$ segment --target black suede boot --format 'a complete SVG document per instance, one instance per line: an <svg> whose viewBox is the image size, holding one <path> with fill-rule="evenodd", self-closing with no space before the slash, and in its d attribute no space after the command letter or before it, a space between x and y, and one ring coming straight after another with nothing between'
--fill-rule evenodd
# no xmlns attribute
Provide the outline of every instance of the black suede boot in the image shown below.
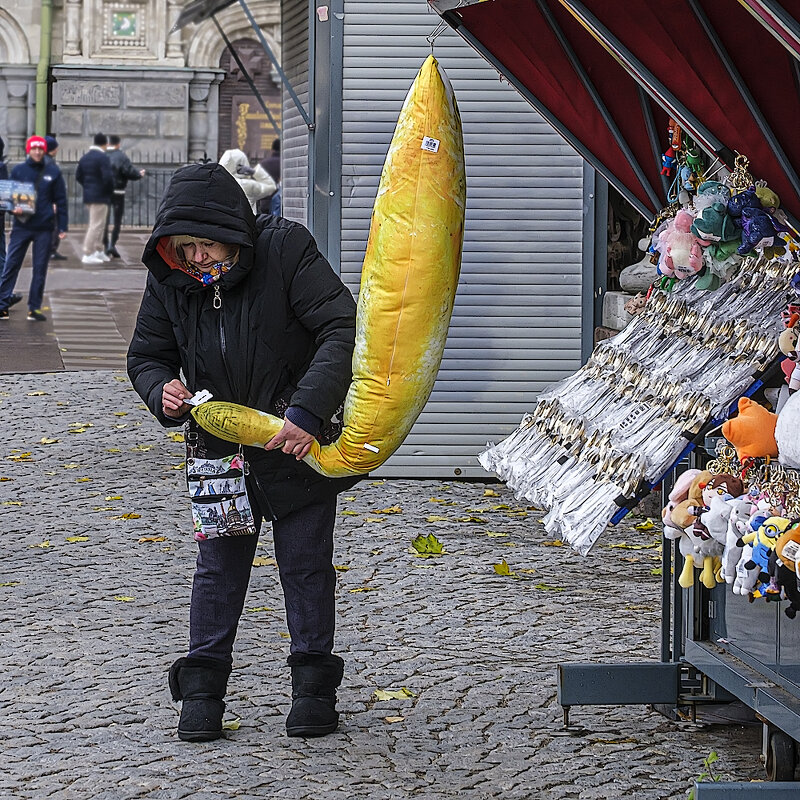
<svg viewBox="0 0 800 800"><path fill-rule="evenodd" d="M195 742L216 740L222 736L222 717L225 709L224 698L231 667L222 661L205 657L185 657L177 660L169 669L169 685L173 700L183 701L178 729L178 735L181 740Z"/></svg>
<svg viewBox="0 0 800 800"><path fill-rule="evenodd" d="M339 657L334 655L291 654L287 661L292 673L293 703L286 720L287 734L291 737L309 737L326 735L335 731L338 725L339 714L336 710L336 690L342 681L344 661Z"/></svg>

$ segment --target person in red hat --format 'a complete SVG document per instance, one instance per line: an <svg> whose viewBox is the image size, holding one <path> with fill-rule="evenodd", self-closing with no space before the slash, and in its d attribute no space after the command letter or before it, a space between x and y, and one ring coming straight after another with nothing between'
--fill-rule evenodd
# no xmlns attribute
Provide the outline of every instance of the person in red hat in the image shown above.
<svg viewBox="0 0 800 800"><path fill-rule="evenodd" d="M52 231L55 226L61 239L65 236L68 228L68 212L66 186L60 170L54 161L45 159L47 144L43 136L31 136L26 143L27 160L12 169L10 179L15 181L32 184L35 191L35 207L33 213L18 208L13 211L13 221L4 268L0 277L0 320L8 319L10 307L21 300L22 296L14 293L15 283L29 246L32 242L32 260L33 274L28 295L28 321L45 321L46 317L41 310L48 264L50 256Z"/></svg>

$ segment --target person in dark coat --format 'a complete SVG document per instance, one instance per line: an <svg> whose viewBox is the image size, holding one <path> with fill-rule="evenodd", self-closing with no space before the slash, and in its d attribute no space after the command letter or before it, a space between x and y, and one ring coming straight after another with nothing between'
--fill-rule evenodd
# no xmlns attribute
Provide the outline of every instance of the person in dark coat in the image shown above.
<svg viewBox="0 0 800 800"><path fill-rule="evenodd" d="M302 461L314 437L339 408L350 385L355 332L355 303L350 293L321 254L306 228L282 218L255 215L235 179L218 163L184 166L174 174L158 210L155 226L142 256L149 274L128 356L128 374L137 392L163 426L186 423L190 407L185 401L202 388L210 391L216 400L231 401L286 417L283 428L264 448L243 448L249 471L246 488L255 520L270 519L291 638L289 661L294 699L285 725L290 736L324 735L337 728L336 692L343 675L343 659L333 654L335 573L332 562L337 493L352 486L359 478L331 479L318 474ZM243 606L258 535L212 537L200 541L191 599L188 655L172 664L169 681L174 700L184 700L177 734L186 741L206 741L219 737L236 630ZM237 446L221 441L190 424L188 436L198 457L216 457L236 453Z"/></svg>
<svg viewBox="0 0 800 800"><path fill-rule="evenodd" d="M116 244L119 238L125 206L125 190L129 181L138 181L146 175L146 170L135 168L130 159L120 148L121 141L119 136L111 135L107 138L109 142L106 152L110 161L114 185L110 208L106 221L103 238L104 251L106 255L115 258L121 258L116 248ZM113 215L113 225L110 238L109 235L109 221Z"/></svg>
<svg viewBox="0 0 800 800"><path fill-rule="evenodd" d="M67 260L66 256L58 252L58 249L62 240L59 235L58 230L54 227L51 239L51 247L50 260ZM48 135L44 137L47 145L46 150L45 161L56 161L59 145L57 140L53 135Z"/></svg>
<svg viewBox="0 0 800 800"><path fill-rule="evenodd" d="M97 264L110 261L110 257L104 253L103 235L114 186L110 160L105 151L109 140L105 134L99 133L93 137L93 144L78 162L75 175L76 181L83 187L83 202L87 207L89 219L83 245L82 263Z"/></svg>
<svg viewBox="0 0 800 800"><path fill-rule="evenodd" d="M5 265L0 280L0 319L9 319L9 308L21 299L21 295L14 294L13 290L28 247L32 243L32 277L28 295L28 321L45 321L46 317L41 310L51 246L52 229L55 225L62 239L68 230L68 208L65 182L58 166L52 161L45 161L46 141L42 136L31 136L26 143L27 160L11 169L11 180L33 184L35 192L34 213L24 212L20 209L15 209Z"/></svg>
<svg viewBox="0 0 800 800"><path fill-rule="evenodd" d="M260 162L260 166L272 177L277 187L276 191L268 198L260 200L258 206L259 213L267 213L279 216L282 210L281 166L280 145L280 139L276 139L272 142L271 152Z"/></svg>
<svg viewBox="0 0 800 800"><path fill-rule="evenodd" d="M4 267L6 254L5 223L5 211L0 210L0 275ZM0 136L0 180L6 180L9 178L7 165L4 159L4 141Z"/></svg>

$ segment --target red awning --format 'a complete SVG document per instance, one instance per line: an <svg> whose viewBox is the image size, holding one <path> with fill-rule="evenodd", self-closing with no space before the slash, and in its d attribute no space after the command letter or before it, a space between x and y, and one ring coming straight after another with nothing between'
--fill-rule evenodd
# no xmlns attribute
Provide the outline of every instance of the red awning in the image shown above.
<svg viewBox="0 0 800 800"><path fill-rule="evenodd" d="M711 155L732 166L737 151L750 158L750 171L780 194L782 205L796 220L800 216L800 149L795 144L800 126L798 91L800 32L800 0L783 0L780 7L772 0L642 0L430 0L435 10L486 58L641 212L650 218L667 203L665 182L661 173L661 155L669 144L667 128L671 116Z"/></svg>

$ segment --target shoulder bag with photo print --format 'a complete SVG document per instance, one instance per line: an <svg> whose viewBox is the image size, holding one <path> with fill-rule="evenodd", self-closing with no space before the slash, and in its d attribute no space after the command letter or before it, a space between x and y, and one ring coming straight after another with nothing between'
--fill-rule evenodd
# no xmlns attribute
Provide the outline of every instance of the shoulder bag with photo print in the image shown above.
<svg viewBox="0 0 800 800"><path fill-rule="evenodd" d="M246 489L245 476L248 470L241 448L234 454L220 458L203 458L197 456L191 433L187 433L187 450L186 469L188 489L191 501L194 539L200 541L222 536L255 535L257 531Z"/></svg>

